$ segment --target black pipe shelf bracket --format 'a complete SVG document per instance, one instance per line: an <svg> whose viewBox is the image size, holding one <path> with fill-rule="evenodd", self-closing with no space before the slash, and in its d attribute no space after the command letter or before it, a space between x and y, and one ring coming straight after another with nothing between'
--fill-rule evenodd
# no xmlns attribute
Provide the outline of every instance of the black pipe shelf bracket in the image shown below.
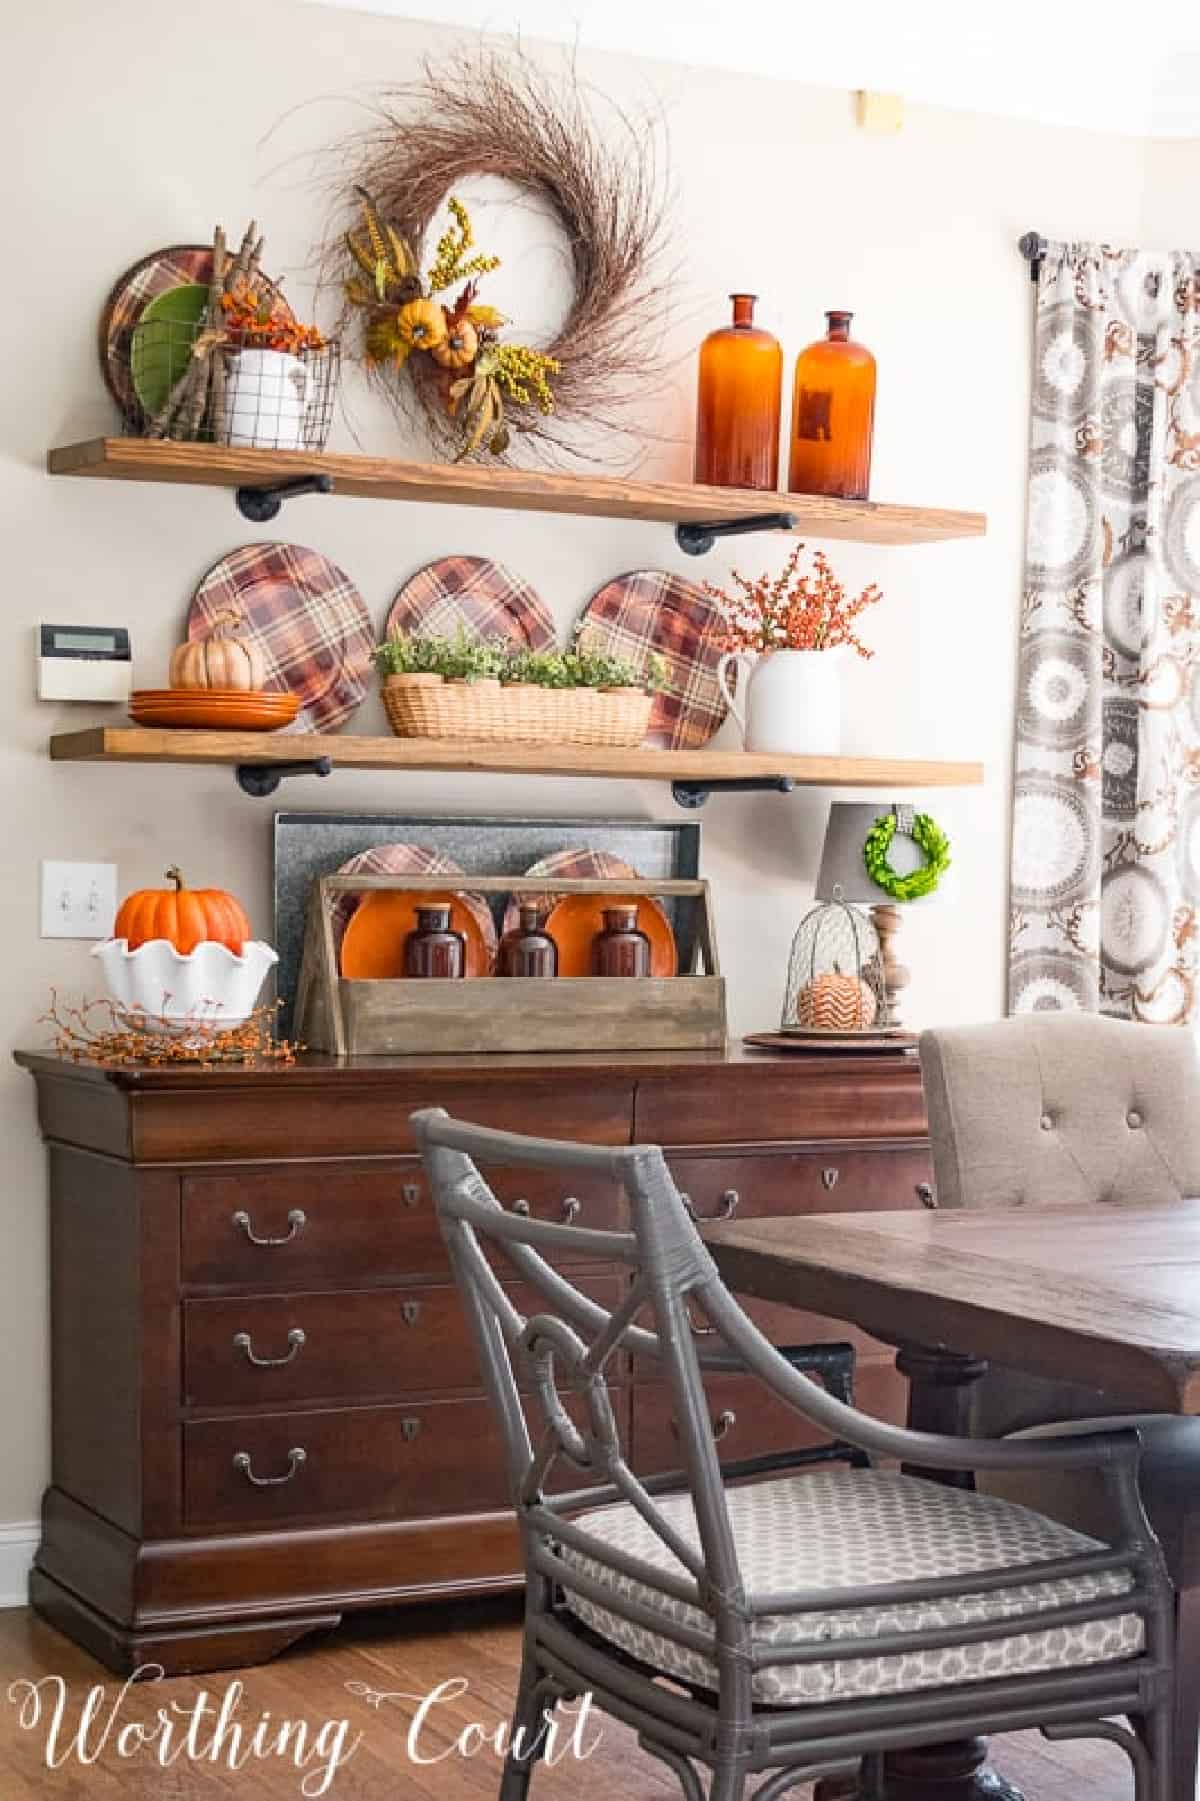
<svg viewBox="0 0 1200 1801"><path fill-rule="evenodd" d="M1030 264L1031 281L1036 285L1039 279L1040 267L1049 249L1048 241L1037 232L1027 232L1020 238L1018 248Z"/></svg>
<svg viewBox="0 0 1200 1801"><path fill-rule="evenodd" d="M718 538L762 531L780 530L785 531L794 530L798 524L794 514L786 512L771 512L737 519L709 522L680 522L675 525L675 537L678 548L686 554L694 556L704 555L713 549Z"/></svg>
<svg viewBox="0 0 1200 1801"><path fill-rule="evenodd" d="M712 793L753 792L791 793L795 785L793 777L783 775L746 777L710 778L691 780L681 779L672 782L672 796L679 806L690 809L702 807Z"/></svg>
<svg viewBox="0 0 1200 1801"><path fill-rule="evenodd" d="M312 493L329 494L334 491L334 479L326 474L313 474L267 486L239 486L234 493L237 508L244 518L255 524L266 524L277 517L285 500Z"/></svg>
<svg viewBox="0 0 1200 1801"><path fill-rule="evenodd" d="M253 798L265 798L276 792L282 781L304 776L327 777L333 772L333 761L327 756L318 759L272 763L238 764L235 769L235 777L238 787Z"/></svg>

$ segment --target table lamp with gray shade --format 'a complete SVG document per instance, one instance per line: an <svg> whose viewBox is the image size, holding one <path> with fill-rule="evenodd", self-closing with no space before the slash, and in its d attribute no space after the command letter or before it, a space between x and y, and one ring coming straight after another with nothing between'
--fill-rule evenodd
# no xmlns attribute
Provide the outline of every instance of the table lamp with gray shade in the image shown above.
<svg viewBox="0 0 1200 1801"><path fill-rule="evenodd" d="M815 892L816 900L840 899L867 907L879 940L887 1015L879 1022L894 1027L900 1025L898 998L910 979L909 971L896 959L894 941L901 923L901 909L870 876L863 856L866 837L880 816L895 811L899 820L890 860L900 875L918 867L922 860L920 851L907 836L914 808L898 803L861 803L835 802L831 805Z"/></svg>

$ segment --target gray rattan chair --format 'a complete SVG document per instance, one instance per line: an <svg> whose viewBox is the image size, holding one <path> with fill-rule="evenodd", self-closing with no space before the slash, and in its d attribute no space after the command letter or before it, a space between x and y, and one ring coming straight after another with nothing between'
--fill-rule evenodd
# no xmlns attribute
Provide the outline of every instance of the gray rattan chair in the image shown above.
<svg viewBox="0 0 1200 1801"><path fill-rule="evenodd" d="M939 1206L974 1208L1165 1204L1200 1194L1200 1072L1195 1041L1190 1031L1055 1011L923 1033L920 1044ZM1148 1516L1162 1546L1176 1594L1176 1668L1185 1676L1176 1689L1173 1801L1195 1801L1200 1710L1200 1683L1193 1675L1200 1657L1200 1418L1129 1413L1120 1396L996 1366L970 1392L970 1430L988 1437L1026 1430L1060 1433L1135 1425L1143 1441L1139 1480ZM1107 1529L1104 1497L1079 1473L1038 1474L1028 1471L988 1479L988 1489L1028 1503L1088 1532Z"/></svg>
<svg viewBox="0 0 1200 1801"><path fill-rule="evenodd" d="M559 1700L591 1693L596 1706L637 1729L641 1745L675 1771L688 1801L703 1801L699 1765L713 1771L708 1801L739 1801L749 1775L772 1772L756 1793L764 1801L862 1758L868 1788L878 1785L883 1751L1038 1725L1051 1737L1108 1736L1123 1745L1134 1768L1136 1801L1166 1801L1170 1748L1171 1590L1137 1495L1135 1433L997 1444L920 1434L876 1422L827 1394L773 1350L726 1290L656 1148L581 1147L491 1132L428 1110L413 1116L442 1225L504 1439L527 1576L523 1662L500 1801L523 1801L545 1718ZM874 1468L830 1468L727 1486L718 1461L703 1385L703 1368L746 1369L820 1429L867 1452L936 1468L1091 1469L1110 1487L1118 1526L1105 1544L1001 1499ZM632 1231L619 1233L537 1221L499 1206L476 1164L561 1167L565 1183L585 1168L620 1179L632 1208ZM683 1468L673 1476L639 1481L625 1459L608 1382L628 1383L628 1358L648 1360L671 1387ZM624 1265L631 1285L613 1314L588 1299L541 1254ZM544 1307L528 1319L515 1310L491 1260L537 1290Z"/></svg>

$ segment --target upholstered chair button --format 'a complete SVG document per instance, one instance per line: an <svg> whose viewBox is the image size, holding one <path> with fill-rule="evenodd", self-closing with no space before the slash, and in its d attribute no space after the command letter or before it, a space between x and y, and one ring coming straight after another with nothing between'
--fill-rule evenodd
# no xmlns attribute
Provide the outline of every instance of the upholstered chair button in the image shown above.
<svg viewBox="0 0 1200 1801"><path fill-rule="evenodd" d="M1040 1124L1042 1131L1049 1131L1053 1129L1054 1122L1052 1116L1048 1113L1041 1115Z"/></svg>
<svg viewBox="0 0 1200 1801"><path fill-rule="evenodd" d="M1137 1110L1130 1110L1127 1114L1127 1124L1130 1129L1138 1129L1142 1124L1142 1116Z"/></svg>

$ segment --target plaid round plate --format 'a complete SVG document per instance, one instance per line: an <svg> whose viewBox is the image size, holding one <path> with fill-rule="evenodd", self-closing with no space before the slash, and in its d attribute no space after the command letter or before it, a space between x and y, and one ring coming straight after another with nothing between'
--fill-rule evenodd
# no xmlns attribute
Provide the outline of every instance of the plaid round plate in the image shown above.
<svg viewBox="0 0 1200 1801"><path fill-rule="evenodd" d="M646 570L626 574L606 583L591 599L580 621L580 638L590 648L627 658L642 670L655 653L664 658L668 687L656 694L644 746L662 749L689 749L705 745L722 724L728 712L715 676L727 628L717 605L698 585L670 572Z"/></svg>
<svg viewBox="0 0 1200 1801"><path fill-rule="evenodd" d="M136 428L145 423L145 415L134 389L131 372L132 336L148 303L174 287L195 283L210 284L212 271L212 245L174 245L151 253L125 271L111 289L100 318L98 340L100 362L105 383L128 424ZM281 303L290 315L291 310L280 295Z"/></svg>
<svg viewBox="0 0 1200 1801"><path fill-rule="evenodd" d="M463 879L465 872L454 860L423 846L401 842L371 848L353 856L337 868L337 874L426 875ZM478 928L486 953L489 973L494 966L498 947L498 938L491 910L484 895L460 891L455 896L472 916ZM335 944L339 952L345 929L363 897L356 895L342 895L335 899L331 910Z"/></svg>
<svg viewBox="0 0 1200 1801"><path fill-rule="evenodd" d="M207 572L190 603L186 632L191 640L207 634L222 614L234 612L242 616L241 636L259 646L267 662L267 690L288 690L299 697L301 705L294 731L330 731L343 723L356 710L367 688L375 637L364 601L345 573L317 552L297 545L276 542L247 544L224 557Z"/></svg>
<svg viewBox="0 0 1200 1801"><path fill-rule="evenodd" d="M533 589L499 563L473 556L447 556L424 566L404 584L390 607L385 634L419 634L454 638L461 627L467 634L491 643L501 639L520 648L542 651L555 649L556 635L553 619Z"/></svg>

